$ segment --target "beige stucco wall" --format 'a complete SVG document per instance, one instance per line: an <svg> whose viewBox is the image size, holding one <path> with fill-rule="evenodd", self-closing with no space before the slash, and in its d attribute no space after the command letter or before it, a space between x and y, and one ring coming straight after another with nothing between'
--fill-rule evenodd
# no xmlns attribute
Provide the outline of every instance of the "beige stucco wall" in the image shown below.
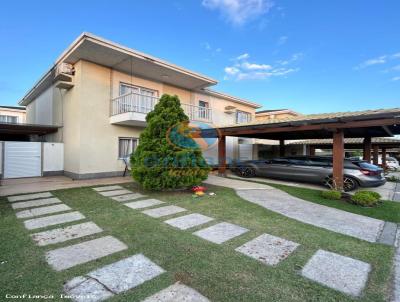
<svg viewBox="0 0 400 302"><path fill-rule="evenodd" d="M264 120L277 119L281 119L290 118L298 115L296 114L285 113L277 114L264 114L260 113L255 116L256 120Z"/></svg>

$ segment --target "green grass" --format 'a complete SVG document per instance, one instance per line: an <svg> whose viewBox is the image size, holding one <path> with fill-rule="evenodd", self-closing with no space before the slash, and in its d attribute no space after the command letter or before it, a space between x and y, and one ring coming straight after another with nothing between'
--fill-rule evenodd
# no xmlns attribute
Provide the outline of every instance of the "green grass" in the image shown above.
<svg viewBox="0 0 400 302"><path fill-rule="evenodd" d="M321 190L317 190L313 189L290 186L279 184L265 182L248 179L244 179L244 180L271 186L286 192L295 197L315 203L339 209L349 212L366 216L396 223L400 223L400 203L387 200L375 207L364 207L346 202L341 200L326 199L321 196ZM231 178L236 180L238 178Z"/></svg>
<svg viewBox="0 0 400 302"><path fill-rule="evenodd" d="M393 251L392 247L379 244L374 244L301 223L270 211L241 199L231 189L218 187L208 187L217 195L193 198L190 192L175 192L147 194L172 204L181 206L191 211L214 217L218 221L232 222L251 230L247 233L221 245L211 243L190 234L198 228L182 231L163 223L161 219L154 219L142 214L137 210L132 210L109 198L103 197L90 188L83 188L53 191L55 195L72 208L81 212L89 219L104 229L104 235L113 235L129 246L128 250L60 272L53 271L46 263L44 257L45 252L56 247L65 246L100 236L95 236L46 247L38 247L31 240L21 221L16 219L14 212L4 198L0 200L0 233L1 237L0 256L0 297L4 298L6 294L19 294L54 295L57 302L65 281L133 254L142 253L168 271L160 276L134 289L110 299L110 301L139 301L179 280L194 288L213 301L355 301L385 301L389 294ZM361 299L355 299L301 277L298 272L318 249L323 249L361 260L372 264L372 270L366 289ZM234 251L234 248L263 233L267 233L300 243L300 247L287 259L275 267L270 267ZM136 185L132 183L122 185L129 189L137 191Z"/></svg>

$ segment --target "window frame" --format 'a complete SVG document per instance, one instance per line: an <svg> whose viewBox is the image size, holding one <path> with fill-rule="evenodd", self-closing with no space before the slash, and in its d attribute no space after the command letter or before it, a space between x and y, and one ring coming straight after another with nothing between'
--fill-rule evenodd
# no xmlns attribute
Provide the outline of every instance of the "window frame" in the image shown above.
<svg viewBox="0 0 400 302"><path fill-rule="evenodd" d="M6 119L3 121L0 120L0 122L5 123L17 123L19 122L19 118L18 116L3 114L1 116L0 114L0 118L1 120L3 116Z"/></svg>
<svg viewBox="0 0 400 302"><path fill-rule="evenodd" d="M153 89L142 86L135 85L120 81L119 84L119 96L124 95L123 93L122 95L122 86L126 86L131 88L135 88L138 89L139 93L137 94L147 97L151 97L158 98L158 90ZM142 90L146 90L150 92L153 92L154 94L153 96L149 96L141 93Z"/></svg>
<svg viewBox="0 0 400 302"><path fill-rule="evenodd" d="M135 137L118 137L118 154L117 156L119 160L122 160L130 156L136 149L139 143L139 138ZM123 157L120 156L121 152L120 147L120 141L123 140L129 140L129 142L128 149L131 145L132 147L132 151L127 156ZM135 142L135 145L133 149L133 146L133 142Z"/></svg>
<svg viewBox="0 0 400 302"><path fill-rule="evenodd" d="M236 110L236 124L247 123L251 122L252 120L252 114L249 112L241 110ZM243 114L247 116L247 121L239 122L239 120L238 119L240 114Z"/></svg>

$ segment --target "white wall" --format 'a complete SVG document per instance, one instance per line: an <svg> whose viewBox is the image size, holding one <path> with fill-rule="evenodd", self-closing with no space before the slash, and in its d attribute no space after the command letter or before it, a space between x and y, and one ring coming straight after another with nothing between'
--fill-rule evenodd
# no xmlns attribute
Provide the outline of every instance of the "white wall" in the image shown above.
<svg viewBox="0 0 400 302"><path fill-rule="evenodd" d="M43 172L56 171L63 171L64 169L64 144L62 143L43 143Z"/></svg>
<svg viewBox="0 0 400 302"><path fill-rule="evenodd" d="M0 141L0 174L4 173L3 172L3 150L4 142L2 141Z"/></svg>

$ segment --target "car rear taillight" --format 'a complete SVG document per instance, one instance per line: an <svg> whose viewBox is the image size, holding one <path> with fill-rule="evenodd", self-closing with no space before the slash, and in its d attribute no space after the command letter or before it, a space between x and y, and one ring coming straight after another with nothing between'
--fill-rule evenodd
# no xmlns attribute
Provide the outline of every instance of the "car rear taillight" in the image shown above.
<svg viewBox="0 0 400 302"><path fill-rule="evenodd" d="M381 174L381 172L379 171L372 171L363 169L359 170L365 175L372 176L377 176Z"/></svg>

